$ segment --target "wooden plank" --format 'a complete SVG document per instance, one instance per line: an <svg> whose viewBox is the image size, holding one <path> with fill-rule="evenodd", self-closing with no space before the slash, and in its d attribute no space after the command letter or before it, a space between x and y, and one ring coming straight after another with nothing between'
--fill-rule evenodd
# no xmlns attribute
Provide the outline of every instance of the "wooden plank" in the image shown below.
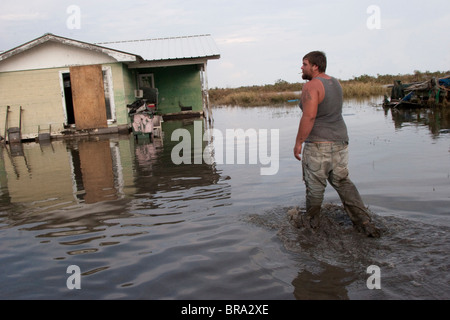
<svg viewBox="0 0 450 320"><path fill-rule="evenodd" d="M93 129L98 128L103 128L107 127L107 120L104 89L103 78L101 65L91 65L85 66L70 67L70 72L72 95L74 108L75 124L77 130Z"/></svg>

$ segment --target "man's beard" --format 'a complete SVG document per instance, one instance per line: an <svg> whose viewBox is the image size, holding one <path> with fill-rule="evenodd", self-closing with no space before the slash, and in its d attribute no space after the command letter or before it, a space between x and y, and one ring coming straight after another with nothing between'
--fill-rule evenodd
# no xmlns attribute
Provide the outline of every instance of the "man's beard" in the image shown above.
<svg viewBox="0 0 450 320"><path fill-rule="evenodd" d="M302 74L302 79L305 80L309 80L309 82L312 78L310 75L303 73Z"/></svg>

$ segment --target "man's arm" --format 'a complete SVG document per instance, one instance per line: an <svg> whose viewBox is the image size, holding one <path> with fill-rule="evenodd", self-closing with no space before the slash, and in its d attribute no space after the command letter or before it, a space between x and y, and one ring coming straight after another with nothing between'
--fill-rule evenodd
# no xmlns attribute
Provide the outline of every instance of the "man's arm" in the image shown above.
<svg viewBox="0 0 450 320"><path fill-rule="evenodd" d="M301 160L302 145L305 141L309 135L313 127L317 113L319 101L319 90L317 82L321 84L319 80L312 80L304 85L302 92L301 100L302 102L303 114L300 121L294 149L294 154L297 159Z"/></svg>

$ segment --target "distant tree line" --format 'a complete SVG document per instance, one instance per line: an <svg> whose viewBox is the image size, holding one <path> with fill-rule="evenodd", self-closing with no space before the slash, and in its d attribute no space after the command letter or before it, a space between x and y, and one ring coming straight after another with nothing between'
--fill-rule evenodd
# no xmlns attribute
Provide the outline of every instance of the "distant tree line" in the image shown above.
<svg viewBox="0 0 450 320"><path fill-rule="evenodd" d="M255 86L244 86L236 88L214 88L209 90L210 100L212 104L221 105L241 105L245 106L252 105L254 106L263 105L277 104L292 100L299 99L303 83L290 83L279 78L274 84L270 84ZM366 74L347 80L341 80L345 98L363 98L381 95L390 93L387 85L393 84L395 80L399 80L403 83L421 82L434 78L441 78L450 75L450 71L442 72L433 72L427 71L423 72L415 70L413 74L395 75L383 75L371 76Z"/></svg>
<svg viewBox="0 0 450 320"><path fill-rule="evenodd" d="M415 70L413 74L395 75L388 75L390 74L383 75L377 74L376 77L365 74L360 76L355 77L348 82L353 81L367 83L392 84L395 80L399 80L405 83L420 82L428 80L432 78L441 78L450 75L450 71L443 72L439 71L433 72L427 71L423 72Z"/></svg>

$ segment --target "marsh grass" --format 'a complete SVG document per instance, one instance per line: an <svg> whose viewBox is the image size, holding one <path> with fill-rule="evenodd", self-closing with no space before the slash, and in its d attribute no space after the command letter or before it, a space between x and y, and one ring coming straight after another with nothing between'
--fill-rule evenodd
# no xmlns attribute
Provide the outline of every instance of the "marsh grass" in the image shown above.
<svg viewBox="0 0 450 320"><path fill-rule="evenodd" d="M274 88L256 87L242 87L234 89L211 89L209 92L211 103L217 105L230 105L253 106L258 106L284 104L300 99L301 94L302 84L298 83L299 84L291 85L285 89L280 87L278 91L273 91ZM390 90L384 85L373 83L351 82L341 82L343 89L344 98L363 98L388 94ZM291 89L298 89L294 91Z"/></svg>
<svg viewBox="0 0 450 320"><path fill-rule="evenodd" d="M303 83L289 83L283 80L277 80L275 84L260 86L253 86L234 88L215 88L209 90L210 102L215 105L263 106L272 105L285 104L292 100L300 99ZM426 72L414 71L414 74L398 75L377 75L377 77L363 75L350 80L340 81L343 88L343 94L345 99L360 98L368 98L376 96L382 96L386 94L390 96L391 90L388 86L393 84L394 80L400 80L404 83L409 83L417 81L423 81L434 77L438 78L450 73L449 71L445 72Z"/></svg>
<svg viewBox="0 0 450 320"><path fill-rule="evenodd" d="M366 98L374 96L381 96L385 94L390 95L390 89L385 85L378 84L373 82L367 82L367 83L352 81L341 82L342 85L344 98Z"/></svg>
<svg viewBox="0 0 450 320"><path fill-rule="evenodd" d="M300 98L300 93L292 92L269 92L245 91L239 91L233 92L233 90L227 89L214 89L212 92L210 89L210 99L213 104L220 105L229 105L252 106L262 106L267 105L282 104L286 103L291 100L296 100Z"/></svg>

